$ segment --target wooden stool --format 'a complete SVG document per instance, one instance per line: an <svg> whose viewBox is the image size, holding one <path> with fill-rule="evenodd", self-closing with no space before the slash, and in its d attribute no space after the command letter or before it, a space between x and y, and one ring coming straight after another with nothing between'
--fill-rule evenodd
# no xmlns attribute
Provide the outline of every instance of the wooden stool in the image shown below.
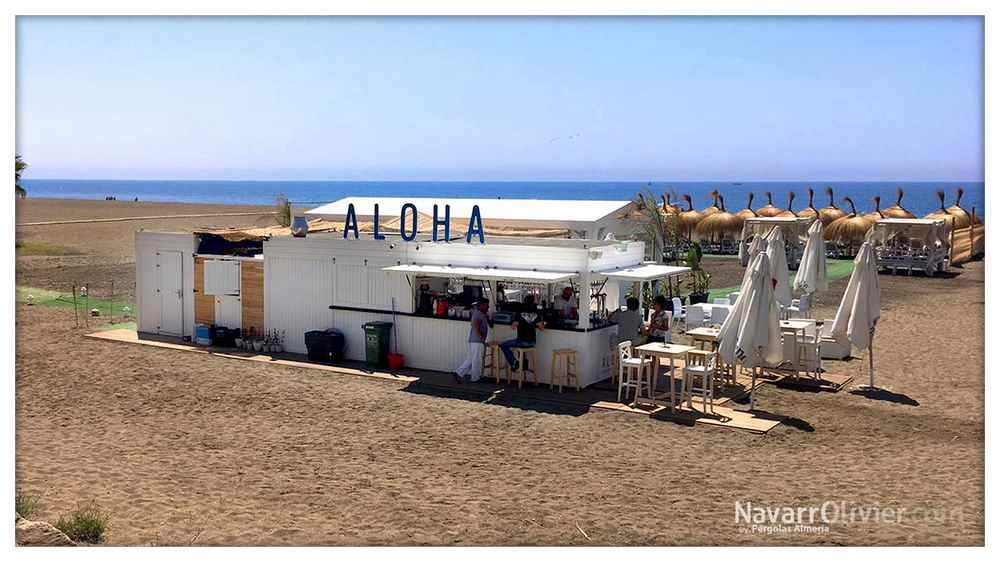
<svg viewBox="0 0 1000 562"><path fill-rule="evenodd" d="M488 376L494 379L499 384L503 368L507 364L500 360L500 353L498 341L490 341L485 344L483 357L482 376ZM508 381L509 379L509 370L508 372Z"/></svg>
<svg viewBox="0 0 1000 562"><path fill-rule="evenodd" d="M511 349L515 356L518 366L518 370L509 373L509 377L512 376L518 383L518 388L522 388L523 382L525 382L525 373L530 371L534 384L538 385L538 380L535 347L513 347ZM530 368L525 369L526 360L530 355Z"/></svg>
<svg viewBox="0 0 1000 562"><path fill-rule="evenodd" d="M561 394L563 385L569 386L569 380L573 379L577 391L581 390L577 369L577 353L575 349L565 348L553 350L550 369L550 379L549 386L551 390L554 383L558 384L558 390Z"/></svg>

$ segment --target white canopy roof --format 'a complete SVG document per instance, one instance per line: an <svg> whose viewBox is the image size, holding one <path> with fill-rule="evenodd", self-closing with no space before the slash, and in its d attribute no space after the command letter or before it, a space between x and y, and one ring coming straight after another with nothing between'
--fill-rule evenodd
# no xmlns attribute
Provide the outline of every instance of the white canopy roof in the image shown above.
<svg viewBox="0 0 1000 562"><path fill-rule="evenodd" d="M577 276L576 272L560 272L528 270L505 269L485 267L462 267L414 264L399 265L386 267L382 271L422 275L432 277L457 277L481 280L500 280L542 283L553 283L567 280Z"/></svg>
<svg viewBox="0 0 1000 562"><path fill-rule="evenodd" d="M327 218L333 220L343 220L346 216L349 205L353 203L358 219L371 218L374 214L374 205L378 203L380 217L399 217L404 204L413 203L419 213L432 216L434 204L438 205L442 218L445 205L449 206L450 218L455 219L467 219L471 216L473 207L478 205L483 220L515 226L556 227L571 227L580 228L608 218L626 210L633 203L629 201L597 200L488 199L460 198L431 198L347 197L307 211L306 216Z"/></svg>
<svg viewBox="0 0 1000 562"><path fill-rule="evenodd" d="M610 279L622 280L634 282L644 281L648 281L681 274L689 272L690 268L686 267L674 266L652 263L645 263L640 265L624 268L602 271L593 272L607 277Z"/></svg>

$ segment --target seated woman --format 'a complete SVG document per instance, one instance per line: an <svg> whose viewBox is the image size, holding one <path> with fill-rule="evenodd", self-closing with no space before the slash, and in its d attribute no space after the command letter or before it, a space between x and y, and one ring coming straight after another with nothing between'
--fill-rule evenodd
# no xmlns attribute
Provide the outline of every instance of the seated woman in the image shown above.
<svg viewBox="0 0 1000 562"><path fill-rule="evenodd" d="M666 343L672 341L671 328L672 313L666 309L667 303L666 297L662 295L657 295L654 299L654 310L649 325L645 328L649 342L661 342Z"/></svg>

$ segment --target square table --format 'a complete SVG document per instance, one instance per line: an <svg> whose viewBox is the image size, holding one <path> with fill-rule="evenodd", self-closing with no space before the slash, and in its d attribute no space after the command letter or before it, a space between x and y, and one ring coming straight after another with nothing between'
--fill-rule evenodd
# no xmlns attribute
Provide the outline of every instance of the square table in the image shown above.
<svg viewBox="0 0 1000 562"><path fill-rule="evenodd" d="M671 413L674 409L675 399L675 386L673 378L674 370L674 359L678 357L686 355L688 351L694 350L694 347L685 345L655 342L636 347L636 351L640 354L640 359L649 356L654 360L652 365L653 371L651 388L655 404L656 397L655 392L655 384L658 377L659 362L660 358L665 358L669 359L670 371L670 402L669 406Z"/></svg>
<svg viewBox="0 0 1000 562"><path fill-rule="evenodd" d="M720 331L720 328L706 327L700 327L698 328L694 328L685 332L685 335L689 336L694 342L706 342L710 343L714 346L717 342Z"/></svg>
<svg viewBox="0 0 1000 562"><path fill-rule="evenodd" d="M814 320L781 320L779 323L781 331L791 333L793 338L795 355L795 378L799 379L799 369L802 362L802 351L799 345L799 335L801 334L803 342L806 338L806 329L816 324Z"/></svg>

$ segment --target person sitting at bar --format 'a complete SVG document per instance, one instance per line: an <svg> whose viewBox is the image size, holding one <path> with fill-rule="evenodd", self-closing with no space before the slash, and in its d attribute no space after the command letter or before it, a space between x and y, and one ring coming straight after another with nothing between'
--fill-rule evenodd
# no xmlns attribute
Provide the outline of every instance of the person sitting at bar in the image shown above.
<svg viewBox="0 0 1000 562"><path fill-rule="evenodd" d="M666 343L672 341L671 326L671 317L670 312L666 310L667 301L665 296L661 295L657 295L654 299L654 310L649 325L646 329L649 342L657 342Z"/></svg>
<svg viewBox="0 0 1000 562"><path fill-rule="evenodd" d="M512 371L517 371L520 367L511 348L534 348L536 341L536 329L544 331L545 325L542 317L536 310L534 296L529 294L524 298L521 311L517 313L513 320L512 327L516 337L502 342L499 346L507 361Z"/></svg>
<svg viewBox="0 0 1000 562"><path fill-rule="evenodd" d="M468 338L469 348L467 357L460 367L454 373L455 381L460 384L465 380L472 382L478 381L481 375L485 345L489 331L488 312L490 302L486 299L479 299L471 314L470 332Z"/></svg>
<svg viewBox="0 0 1000 562"><path fill-rule="evenodd" d="M628 297L626 301L626 310L616 310L608 319L618 325L618 343L626 341L631 341L636 345L641 334L642 322L642 316L639 310L640 306L640 301L635 297Z"/></svg>
<svg viewBox="0 0 1000 562"><path fill-rule="evenodd" d="M572 320L578 317L577 308L574 297L574 292L571 286L565 286L561 294L554 299L553 306L562 320Z"/></svg>

